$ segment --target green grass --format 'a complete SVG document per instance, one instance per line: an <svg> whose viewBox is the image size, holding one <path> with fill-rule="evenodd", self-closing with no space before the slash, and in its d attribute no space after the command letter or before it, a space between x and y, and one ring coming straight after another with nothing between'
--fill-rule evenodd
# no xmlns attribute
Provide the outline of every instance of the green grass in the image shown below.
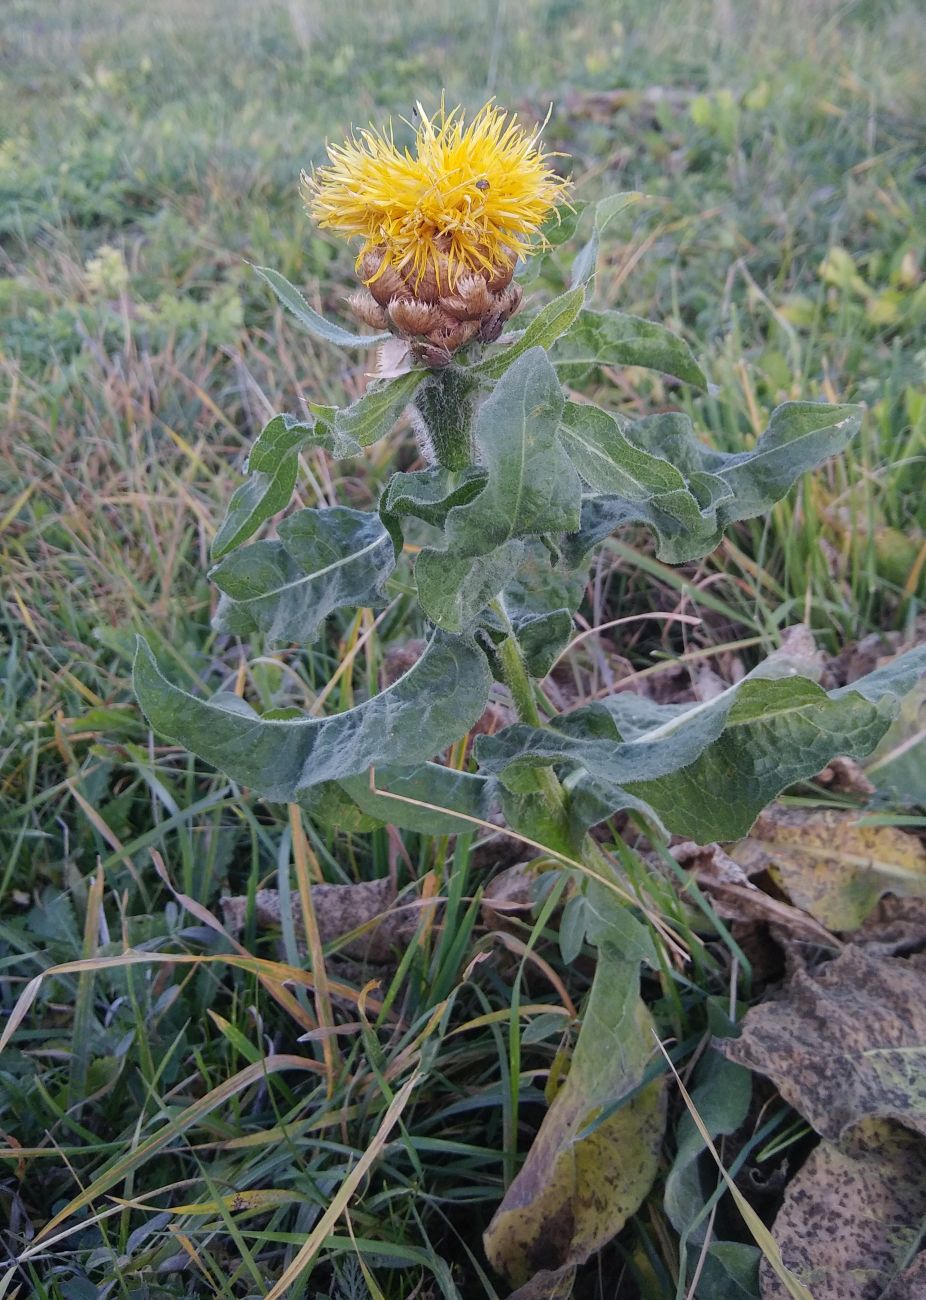
<svg viewBox="0 0 926 1300"><path fill-rule="evenodd" d="M634 624L614 647L638 669L694 653L721 667L771 648L781 628L806 617L832 652L874 630L909 632L922 609L926 579L926 282L926 181L922 169L926 34L917 0L731 4L701 0L573 4L563 0L357 5L8 0L0 17L0 690L0 995L7 1016L29 980L60 963L139 948L153 963L48 976L0 1064L0 1131L29 1151L0 1165L7 1252L18 1257L49 1217L86 1192L60 1240L27 1255L7 1291L44 1299L264 1295L376 1135L392 1095L416 1068L421 1077L381 1156L292 1296L504 1295L485 1269L479 1238L543 1115L543 1084L563 1043L563 995L581 1007L591 965L562 963L550 924L518 925L555 974L506 954L479 914L480 890L511 857L507 845L325 832L308 823L309 846L325 879L342 883L394 873L411 894L426 879L441 903L376 994L384 1008L348 1006L335 1051L297 1042L316 1006L304 988L283 1008L252 971L223 960L166 963L165 954L219 958L230 949L206 923L224 894L297 883L287 821L149 735L128 686L133 634L144 627L180 679L215 690L243 671L268 706L312 701L369 622L332 619L328 638L309 653L252 657L211 633L207 550L249 444L269 412L358 393L366 362L346 363L285 320L247 263L275 266L335 316L350 278L350 255L313 232L299 205L297 173L349 127L440 97L475 108L487 94L540 118L553 101L548 142L568 154L580 197L636 187L652 198L610 237L595 285L596 301L663 320L689 338L717 389L698 399L637 372L604 377L602 399L637 412L687 404L705 435L727 450L748 447L772 406L790 397L864 401L870 410L857 446L757 523L739 527L712 558L679 574L652 561L643 538L619 538L593 576L583 614L590 625L651 609L699 614L701 626ZM661 1031L696 1051L730 997L730 949L689 918L665 880L640 870L654 903L689 934L696 962L646 986ZM640 1213L580 1283L580 1296L672 1297L685 1287L658 1185ZM351 466L305 462L300 497L369 505L395 456L410 464L415 451L407 431ZM417 633L399 587L396 601L327 700L339 709L378 680L386 653ZM609 666L590 641L576 664L576 690L593 695ZM250 919L241 941L268 964L278 960L277 941ZM233 1197L276 1188L277 1202L246 1214ZM554 260L534 286L538 296L559 287L566 263ZM308 1058L310 1069L255 1067L267 1056ZM284 958L303 964L284 924Z"/></svg>

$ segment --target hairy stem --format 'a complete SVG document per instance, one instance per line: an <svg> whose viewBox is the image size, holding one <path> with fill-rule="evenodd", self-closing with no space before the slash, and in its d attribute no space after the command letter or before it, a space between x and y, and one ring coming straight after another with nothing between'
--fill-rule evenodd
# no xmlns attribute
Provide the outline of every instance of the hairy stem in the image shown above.
<svg viewBox="0 0 926 1300"><path fill-rule="evenodd" d="M463 470L475 462L475 449L472 431L474 408L473 396L478 383L464 369L450 365L446 369L432 371L418 389L414 401L415 410L424 427L431 453L438 464L451 471Z"/></svg>

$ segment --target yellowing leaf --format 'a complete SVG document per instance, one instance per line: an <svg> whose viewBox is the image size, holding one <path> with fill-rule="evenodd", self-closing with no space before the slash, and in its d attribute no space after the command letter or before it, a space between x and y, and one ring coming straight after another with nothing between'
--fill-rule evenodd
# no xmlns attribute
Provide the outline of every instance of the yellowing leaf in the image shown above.
<svg viewBox="0 0 926 1300"><path fill-rule="evenodd" d="M485 1233L484 1245L491 1264L518 1286L546 1270L555 1275L580 1263L614 1236L641 1204L655 1177L665 1121L665 1098L662 1078L650 1083L597 1126L592 1127L605 1108L630 1094L639 1085L654 1043L651 1017L638 994L638 964L622 961L606 948L601 955L570 1071L552 1103L523 1166Z"/></svg>
<svg viewBox="0 0 926 1300"><path fill-rule="evenodd" d="M207 1201L165 1207L158 1212L173 1215L205 1215L216 1214L222 1209L237 1214L256 1213L280 1206L308 1201L308 1197L291 1189L275 1188L259 1189L255 1188L227 1194ZM151 1205L143 1201L112 1197L114 1201L125 1206L141 1208L150 1212Z"/></svg>
<svg viewBox="0 0 926 1300"><path fill-rule="evenodd" d="M863 825L862 814L837 810L786 809L775 805L760 815L749 837L730 849L730 855L751 877L766 869L796 907L803 909L832 931L853 931L859 927L886 891L902 897L926 897L926 852L917 838L891 826Z"/></svg>

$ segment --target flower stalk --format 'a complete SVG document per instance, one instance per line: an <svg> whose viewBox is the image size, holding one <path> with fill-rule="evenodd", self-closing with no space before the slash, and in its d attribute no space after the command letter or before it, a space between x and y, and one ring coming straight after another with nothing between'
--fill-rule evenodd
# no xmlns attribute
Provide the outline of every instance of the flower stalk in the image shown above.
<svg viewBox="0 0 926 1300"><path fill-rule="evenodd" d="M475 464L476 456L473 432L474 400L478 382L465 370L457 366L433 370L417 390L413 405L413 422L425 455L443 468L457 473Z"/></svg>

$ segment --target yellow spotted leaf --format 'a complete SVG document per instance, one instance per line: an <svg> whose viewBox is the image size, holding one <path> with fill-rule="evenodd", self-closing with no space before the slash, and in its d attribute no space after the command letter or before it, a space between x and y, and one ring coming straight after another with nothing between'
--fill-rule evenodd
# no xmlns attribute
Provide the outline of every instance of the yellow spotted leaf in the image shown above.
<svg viewBox="0 0 926 1300"><path fill-rule="evenodd" d="M855 931L886 892L903 897L926 897L926 852L917 837L890 826L864 824L863 813L838 810L785 809L776 805L760 815L749 836L730 849L730 856L752 877L766 870L792 902L832 931Z"/></svg>
<svg viewBox="0 0 926 1300"><path fill-rule="evenodd" d="M547 1112L525 1162L486 1231L484 1242L489 1261L516 1286L527 1286L538 1274L559 1275L587 1258L615 1235L643 1201L655 1177L665 1122L665 1089L661 1078L637 1091L655 1044L651 1016L639 996L638 967L605 949L602 953L569 1073Z"/></svg>

